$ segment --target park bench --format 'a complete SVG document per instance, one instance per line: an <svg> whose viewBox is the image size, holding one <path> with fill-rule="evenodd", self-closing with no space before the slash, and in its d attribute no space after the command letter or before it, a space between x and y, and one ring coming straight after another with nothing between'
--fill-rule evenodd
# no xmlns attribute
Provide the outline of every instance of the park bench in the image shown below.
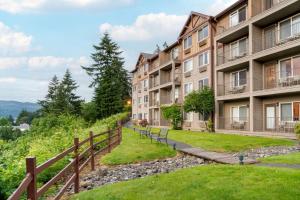
<svg viewBox="0 0 300 200"><path fill-rule="evenodd" d="M159 143L160 142L165 141L167 145L168 143L168 135L169 129L165 128L161 128L159 132L157 137L153 137L153 136L152 134L150 135L151 139L152 142L152 138L156 139Z"/></svg>
<svg viewBox="0 0 300 200"><path fill-rule="evenodd" d="M151 132L151 127L149 126L147 126L146 130L139 130L140 136L141 138L143 135L147 137L150 136Z"/></svg>

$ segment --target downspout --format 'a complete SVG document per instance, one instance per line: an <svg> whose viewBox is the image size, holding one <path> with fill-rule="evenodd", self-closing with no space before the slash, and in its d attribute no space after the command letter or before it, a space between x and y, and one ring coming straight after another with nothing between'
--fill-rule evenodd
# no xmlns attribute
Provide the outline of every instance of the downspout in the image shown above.
<svg viewBox="0 0 300 200"><path fill-rule="evenodd" d="M215 95L215 78L217 77L214 77L215 71L215 55L214 48L215 50L214 43L214 37L216 32L215 21L213 17L211 17L209 18L210 28L210 48L211 54L210 58L211 68L211 85L213 89ZM215 110L214 110L211 117L212 119L213 126L212 128L214 133L215 129ZM214 99L214 103L215 105L215 101Z"/></svg>

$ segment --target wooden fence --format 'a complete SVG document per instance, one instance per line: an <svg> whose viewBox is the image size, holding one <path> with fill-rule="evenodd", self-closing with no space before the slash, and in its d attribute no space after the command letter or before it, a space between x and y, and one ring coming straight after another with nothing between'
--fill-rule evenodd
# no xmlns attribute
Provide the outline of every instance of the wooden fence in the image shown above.
<svg viewBox="0 0 300 200"><path fill-rule="evenodd" d="M79 138L74 138L74 145L42 164L38 166L36 164L36 157L30 157L26 158L26 175L20 185L8 199L9 200L19 200L23 193L27 192L27 199L36 200L40 197L52 186L56 183L64 178L64 177L69 176L65 183L59 191L54 198L55 200L60 199L69 187L74 183L74 192L78 194L80 185L79 175L86 165L90 164L92 172L95 170L95 156L99 154L104 154L111 151L115 146L119 145L122 139L122 122L118 122L118 125L116 129L110 130L97 134L90 132L89 137L82 141L79 141ZM45 170L56 163L72 153L74 157L70 163L69 163L49 181L41 187L37 189L37 176ZM88 147L80 152L78 151L86 144ZM95 142L96 137L99 141ZM102 139L105 135L106 139ZM102 147L98 150L97 147Z"/></svg>

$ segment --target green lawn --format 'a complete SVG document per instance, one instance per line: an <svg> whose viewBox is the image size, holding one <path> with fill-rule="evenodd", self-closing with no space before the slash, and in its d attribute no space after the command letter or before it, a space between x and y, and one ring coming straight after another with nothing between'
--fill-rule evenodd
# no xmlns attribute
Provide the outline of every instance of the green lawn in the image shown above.
<svg viewBox="0 0 300 200"><path fill-rule="evenodd" d="M78 195L72 197L73 200L91 200L96 198L110 200L138 200L136 199L150 200L237 200L298 200L300 195L299 184L300 186L300 172L292 169L279 168L272 168L248 166L211 165L213 166L205 166L183 169L167 174L158 175L104 186L91 191L83 192Z"/></svg>
<svg viewBox="0 0 300 200"><path fill-rule="evenodd" d="M160 159L168 157L172 157L176 156L176 152L169 147L164 144L159 144L156 142L151 143L151 139L145 137L141 139L138 133L136 133L129 129L123 127L123 139L122 143L109 154L108 154L101 159L101 163L108 165L116 165L123 164L134 163L142 161L148 161L156 159Z"/></svg>
<svg viewBox="0 0 300 200"><path fill-rule="evenodd" d="M273 156L260 159L263 163L267 163L290 164L300 164L300 152L296 152L298 153L293 153L285 155Z"/></svg>
<svg viewBox="0 0 300 200"><path fill-rule="evenodd" d="M295 145L296 141L289 140L285 139L276 139L260 137L246 136L236 135L224 134L208 133L196 132L181 130L172 130L169 134L169 138L178 141L189 144L194 147L199 147L208 150L218 152L237 152L249 149L256 148L272 146L288 146Z"/></svg>

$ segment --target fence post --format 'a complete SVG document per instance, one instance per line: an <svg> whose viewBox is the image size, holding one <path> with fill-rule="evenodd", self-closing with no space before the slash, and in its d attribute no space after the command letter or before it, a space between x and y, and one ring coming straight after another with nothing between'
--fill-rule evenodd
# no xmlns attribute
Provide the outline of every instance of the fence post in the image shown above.
<svg viewBox="0 0 300 200"><path fill-rule="evenodd" d="M121 134L122 128L122 123L120 120L118 123L118 144L122 143L121 142L121 136L122 138Z"/></svg>
<svg viewBox="0 0 300 200"><path fill-rule="evenodd" d="M93 133L94 132L90 131L90 145L91 151L90 149L91 157L91 170L94 171L95 170L95 166L94 153L94 148L93 137Z"/></svg>
<svg viewBox="0 0 300 200"><path fill-rule="evenodd" d="M28 157L30 158L26 158L26 172L31 174L32 178L32 180L27 189L27 199L33 200L37 200L37 182L36 165L36 158L34 157Z"/></svg>
<svg viewBox="0 0 300 200"><path fill-rule="evenodd" d="M111 129L109 126L108 131L108 152L111 153Z"/></svg>
<svg viewBox="0 0 300 200"><path fill-rule="evenodd" d="M78 153L79 149L79 138L74 138L74 144L75 148L74 151L75 155L74 157L75 161L74 168L75 177L74 186L74 192L77 193L79 192L79 151Z"/></svg>

